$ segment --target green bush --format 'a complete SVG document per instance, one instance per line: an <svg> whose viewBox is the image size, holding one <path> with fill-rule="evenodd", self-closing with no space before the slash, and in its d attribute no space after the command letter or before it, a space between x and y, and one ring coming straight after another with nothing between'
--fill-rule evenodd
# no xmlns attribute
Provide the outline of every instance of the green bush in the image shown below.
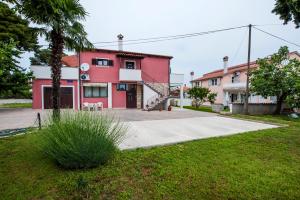
<svg viewBox="0 0 300 200"><path fill-rule="evenodd" d="M43 145L43 151L60 165L64 168L72 169L87 168L95 167L108 161L118 149L117 145L120 143L127 130L126 126L118 120L112 116L105 114L87 112L82 111L82 112L63 112L59 121L53 121L51 120L46 123L46 127L42 129Z"/></svg>

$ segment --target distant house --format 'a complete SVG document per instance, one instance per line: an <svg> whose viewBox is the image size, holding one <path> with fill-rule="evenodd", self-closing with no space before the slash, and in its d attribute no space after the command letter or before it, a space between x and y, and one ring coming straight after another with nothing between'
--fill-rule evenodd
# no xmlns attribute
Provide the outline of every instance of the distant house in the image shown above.
<svg viewBox="0 0 300 200"><path fill-rule="evenodd" d="M181 87L180 86L176 86L176 87L170 89L170 96L175 97L180 97L180 91ZM183 89L183 98L187 98L189 97L188 92L190 88L184 84Z"/></svg>
<svg viewBox="0 0 300 200"><path fill-rule="evenodd" d="M245 98L246 86L246 81L247 63L242 64L234 66L228 67L228 58L226 55L223 59L224 65L223 69L216 70L205 74L201 77L192 81L192 87L204 87L209 88L211 92L217 93L216 104L222 104L226 106L232 103L237 102L243 103ZM253 94L251 94L249 98L249 103L267 103L276 102L276 98L274 97L263 98L262 96L258 96ZM291 52L290 55L291 58L296 58L300 60L300 54L297 52ZM250 62L250 69L253 69L257 67L256 61Z"/></svg>
<svg viewBox="0 0 300 200"><path fill-rule="evenodd" d="M158 55L143 53L124 51L122 49L118 50L98 49L81 52L78 55L66 56L61 59L64 66L62 69L61 86L61 94L60 103L62 108L67 108L80 109L84 103L95 103L102 102L105 108L129 108L148 109L161 102L169 96L169 91L171 80L177 78L170 74L170 61L173 56ZM51 72L49 66L31 66L31 70L33 71L35 78L33 81L33 108L38 109L47 109L52 108L52 99ZM83 67L81 70L79 66Z"/></svg>

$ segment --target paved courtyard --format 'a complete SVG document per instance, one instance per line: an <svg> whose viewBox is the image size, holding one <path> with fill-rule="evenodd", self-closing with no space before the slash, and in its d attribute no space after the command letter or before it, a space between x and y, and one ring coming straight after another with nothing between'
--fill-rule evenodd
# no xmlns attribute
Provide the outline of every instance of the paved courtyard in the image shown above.
<svg viewBox="0 0 300 200"><path fill-rule="evenodd" d="M196 117L200 117L217 116L213 113L201 112L197 112L190 110L185 110L187 109L182 110L174 108L172 112L164 111L151 111L151 112L134 109L125 109L105 110L104 112L112 114L118 117L123 121L138 121L153 120L176 119L189 118ZM42 120L51 114L51 110L26 109L0 109L0 130L8 129L23 128L28 127L37 126L37 113L41 113Z"/></svg>
<svg viewBox="0 0 300 200"><path fill-rule="evenodd" d="M183 109L184 110L176 109L170 112L166 111L152 111L150 112L138 110L106 110L105 112L111 113L120 118L123 122L127 124L129 128L124 140L120 145L120 149L132 149L142 147L148 147L175 143L199 139L219 136L223 136L257 130L272 128L276 128L277 126L268 124L223 117L213 113L202 112ZM36 119L37 113L40 112L43 120L49 115L51 111L47 111L27 109L0 109L0 130L37 126Z"/></svg>

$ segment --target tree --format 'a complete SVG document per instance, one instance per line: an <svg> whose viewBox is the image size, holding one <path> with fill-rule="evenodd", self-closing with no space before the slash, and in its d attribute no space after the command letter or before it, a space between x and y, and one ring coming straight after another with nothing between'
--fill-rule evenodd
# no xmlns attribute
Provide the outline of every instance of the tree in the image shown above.
<svg viewBox="0 0 300 200"><path fill-rule="evenodd" d="M272 13L276 13L275 14L280 16L280 19L284 21L284 24L286 24L291 21L293 21L295 24L297 29L298 28L300 27L300 0L276 0L275 7L272 11Z"/></svg>
<svg viewBox="0 0 300 200"><path fill-rule="evenodd" d="M188 93L191 97L195 99L196 103L196 106L197 108L206 100L207 96L210 92L211 91L207 88L199 87L195 87L191 88L188 92Z"/></svg>
<svg viewBox="0 0 300 200"><path fill-rule="evenodd" d="M209 93L207 96L208 101L212 104L214 104L216 100L217 94L218 93Z"/></svg>
<svg viewBox="0 0 300 200"><path fill-rule="evenodd" d="M37 39L38 35L38 28L33 28L29 26L29 21L16 14L17 13L6 4L0 1L0 41L4 42L8 44L13 38L13 41L17 42L15 47L19 50L24 51L29 51L36 50L38 47L38 43Z"/></svg>
<svg viewBox="0 0 300 200"><path fill-rule="evenodd" d="M0 97L6 97L13 98L11 97L20 98L29 98L30 96L29 90L31 87L29 83L32 78L32 72L26 72L26 70L17 65L18 61L16 60L21 53L17 48L17 44L11 40L9 43L4 42L0 40Z"/></svg>
<svg viewBox="0 0 300 200"><path fill-rule="evenodd" d="M277 96L277 104L275 114L280 114L283 102L288 99L292 100L300 96L299 90L300 72L300 63L298 60L289 58L289 52L288 47L285 46L280 48L278 52L274 54L267 58L257 60L258 68L252 71L250 75L251 91L256 94L264 97L273 96Z"/></svg>
<svg viewBox="0 0 300 200"><path fill-rule="evenodd" d="M84 20L87 13L81 5L78 0L41 0L37 1L27 0L14 0L14 2L18 11L29 19L34 23L45 27L41 33L45 35L50 44L51 54L49 63L51 67L52 85L53 118L59 119L60 115L60 84L63 50L65 46L69 50L76 50L77 52L85 48L92 48L93 46L87 39L87 34L84 30L83 26L78 20Z"/></svg>
<svg viewBox="0 0 300 200"><path fill-rule="evenodd" d="M50 65L51 49L40 49L36 51L35 50L34 57L29 57L31 65L39 65L46 66ZM64 52L62 56L66 56L66 55Z"/></svg>

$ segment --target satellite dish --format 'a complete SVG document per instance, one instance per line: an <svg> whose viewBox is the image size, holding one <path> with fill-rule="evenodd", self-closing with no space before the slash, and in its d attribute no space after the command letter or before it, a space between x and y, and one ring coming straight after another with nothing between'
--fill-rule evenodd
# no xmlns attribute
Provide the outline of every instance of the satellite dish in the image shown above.
<svg viewBox="0 0 300 200"><path fill-rule="evenodd" d="M88 63L82 63L80 67L81 71L85 71L84 72L89 70L89 68L90 68Z"/></svg>

